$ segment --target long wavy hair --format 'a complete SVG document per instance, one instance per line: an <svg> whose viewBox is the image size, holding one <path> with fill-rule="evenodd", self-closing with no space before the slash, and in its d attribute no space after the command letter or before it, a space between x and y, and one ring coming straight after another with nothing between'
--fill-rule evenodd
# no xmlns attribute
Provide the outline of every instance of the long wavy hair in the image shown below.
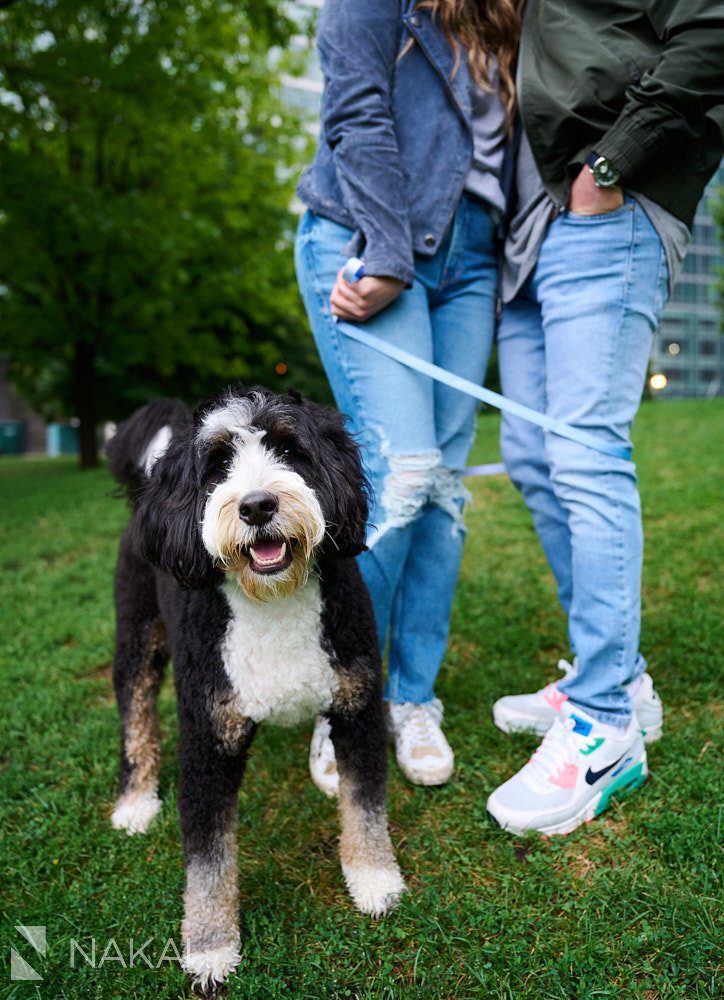
<svg viewBox="0 0 724 1000"><path fill-rule="evenodd" d="M511 131L516 109L515 78L522 13L525 0L417 0L415 10L429 10L433 19L440 22L444 32L455 53L453 77L459 68L462 48L466 50L469 69L476 84L488 90L492 89L490 79L491 60L497 58L500 92L506 114L506 127ZM402 56L415 44L411 38L403 49Z"/></svg>

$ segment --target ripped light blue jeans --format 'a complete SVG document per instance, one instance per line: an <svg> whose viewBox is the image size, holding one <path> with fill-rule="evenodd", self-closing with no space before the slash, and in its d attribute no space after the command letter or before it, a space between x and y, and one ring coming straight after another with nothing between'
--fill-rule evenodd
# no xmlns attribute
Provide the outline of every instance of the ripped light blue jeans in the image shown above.
<svg viewBox="0 0 724 1000"><path fill-rule="evenodd" d="M628 196L622 208L604 215L581 216L567 211L550 224L534 273L516 299L504 308L498 335L501 380L504 395L619 445L630 445L629 434L641 398L653 336L668 295L668 273L662 242L641 206ZM568 616L570 645L578 660L579 671L558 685L571 700L601 722L623 726L631 718L632 706L626 687L647 667L639 649L643 541L640 501L634 462L606 455L546 431L522 419L504 414L501 435L501 449L508 473L523 495L558 585L559 600Z"/></svg>
<svg viewBox="0 0 724 1000"><path fill-rule="evenodd" d="M389 668L385 697L392 701L424 703L434 698L434 686L447 644L451 607L461 559L464 536L463 511L467 498L461 475L474 435L476 402L344 336L345 321L335 322L328 303L338 271L345 262L340 250L353 234L345 227L308 211L300 221L296 244L296 265L299 284L316 342L339 409L347 415L349 428L359 441L373 496L366 551L358 559L372 598L382 651L389 638ZM481 384L484 379L493 337L497 272L493 242L494 224L483 202L464 194L447 236L433 258L416 257L415 281L388 308L364 323L364 329L416 355Z"/></svg>

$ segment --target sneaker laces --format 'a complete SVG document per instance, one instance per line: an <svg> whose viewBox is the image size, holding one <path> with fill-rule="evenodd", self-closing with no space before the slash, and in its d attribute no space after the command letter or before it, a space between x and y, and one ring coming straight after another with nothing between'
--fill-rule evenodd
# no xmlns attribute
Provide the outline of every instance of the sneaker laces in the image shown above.
<svg viewBox="0 0 724 1000"><path fill-rule="evenodd" d="M440 728L444 712L443 706L439 699L434 699L430 702L419 704L410 702L394 704L390 708L395 734L402 744L406 746L412 743L419 746L437 746L440 740Z"/></svg>
<svg viewBox="0 0 724 1000"><path fill-rule="evenodd" d="M537 749L532 756L525 768L528 776L538 782L547 782L550 776L557 774L566 764L575 763L575 756L579 749L580 735L573 733L576 721L570 716L564 720L557 718Z"/></svg>

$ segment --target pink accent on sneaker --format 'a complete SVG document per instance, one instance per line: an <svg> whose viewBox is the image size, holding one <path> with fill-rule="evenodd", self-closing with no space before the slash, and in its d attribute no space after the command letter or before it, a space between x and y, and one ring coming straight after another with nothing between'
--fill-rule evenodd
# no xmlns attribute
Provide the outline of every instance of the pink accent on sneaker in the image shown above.
<svg viewBox="0 0 724 1000"><path fill-rule="evenodd" d="M556 711L559 711L564 702L569 699L565 693L560 692L555 684L551 684L545 689L544 698L548 705Z"/></svg>
<svg viewBox="0 0 724 1000"><path fill-rule="evenodd" d="M554 784L560 787L569 789L575 787L578 776L578 767L570 763L565 763L557 773L549 778L550 783Z"/></svg>

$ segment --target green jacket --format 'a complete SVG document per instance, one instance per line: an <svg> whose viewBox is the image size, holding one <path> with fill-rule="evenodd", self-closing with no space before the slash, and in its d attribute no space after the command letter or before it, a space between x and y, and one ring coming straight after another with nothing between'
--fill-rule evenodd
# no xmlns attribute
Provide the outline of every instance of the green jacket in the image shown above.
<svg viewBox="0 0 724 1000"><path fill-rule="evenodd" d="M724 3L713 0L528 0L521 39L519 77L520 114L541 176L549 193L560 206L567 202L571 181L592 150L610 159L622 175L622 184L649 197L691 227L704 187L720 161L724 147Z"/></svg>

